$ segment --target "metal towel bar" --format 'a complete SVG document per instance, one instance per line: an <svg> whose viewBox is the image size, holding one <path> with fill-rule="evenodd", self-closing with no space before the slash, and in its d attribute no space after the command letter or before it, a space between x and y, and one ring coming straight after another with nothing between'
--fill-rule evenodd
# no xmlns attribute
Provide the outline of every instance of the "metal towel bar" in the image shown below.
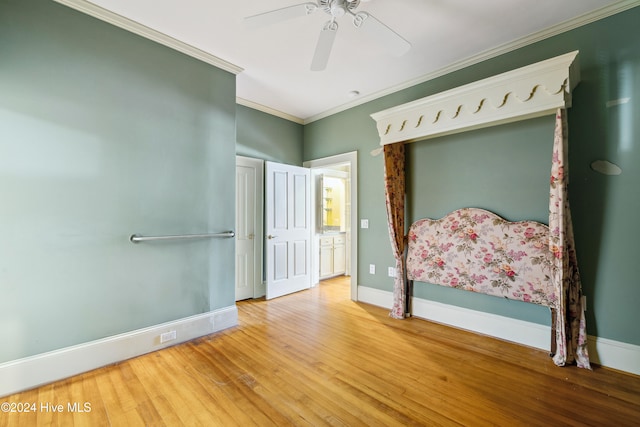
<svg viewBox="0 0 640 427"><path fill-rule="evenodd" d="M228 238L235 237L235 231L225 231L227 232L216 233L194 234L176 235L154 236L144 236L136 234L132 234L128 239L133 243L137 243L149 241L183 240L190 239L220 238Z"/></svg>

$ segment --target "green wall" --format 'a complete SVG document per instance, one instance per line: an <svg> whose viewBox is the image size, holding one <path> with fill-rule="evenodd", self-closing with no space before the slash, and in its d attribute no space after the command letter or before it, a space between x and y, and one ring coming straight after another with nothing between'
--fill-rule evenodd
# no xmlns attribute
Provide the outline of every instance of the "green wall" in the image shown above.
<svg viewBox="0 0 640 427"><path fill-rule="evenodd" d="M301 166L303 161L302 148L303 126L290 121L243 106L237 105L237 140L236 153L239 155L288 164Z"/></svg>
<svg viewBox="0 0 640 427"><path fill-rule="evenodd" d="M234 305L234 239L134 245L128 241L129 234L175 234L234 229L235 190L233 182L235 159L235 76L177 52L48 0L0 0L0 237L0 341L0 363Z"/></svg>
<svg viewBox="0 0 640 427"><path fill-rule="evenodd" d="M640 7L630 10L429 81L306 125L304 131L304 160L312 159L355 150L359 152L359 217L369 219L370 228L359 232L358 272L360 285L392 291L392 279L386 277L386 267L393 265L384 207L382 158L368 155L379 141L371 113L575 50L580 50L582 80L575 91L569 115L571 185L570 192L578 255L585 294L588 299L587 321L589 334L633 344L640 344L640 313L635 305L640 298L640 284L635 257L640 224L636 219L640 203L637 188L640 184L639 110L640 80ZM532 219L547 222L548 202L547 196L553 134L553 117L548 117L410 144L407 151L409 218L439 217L454 209L466 206L477 206L492 210L511 220ZM550 316L545 308L426 284L416 284L415 296L548 325ZM590 170L590 162L601 158L617 164L624 170L620 176L605 176ZM630 97L629 103L607 108L607 101ZM369 275L367 266L372 263L378 266L378 275Z"/></svg>

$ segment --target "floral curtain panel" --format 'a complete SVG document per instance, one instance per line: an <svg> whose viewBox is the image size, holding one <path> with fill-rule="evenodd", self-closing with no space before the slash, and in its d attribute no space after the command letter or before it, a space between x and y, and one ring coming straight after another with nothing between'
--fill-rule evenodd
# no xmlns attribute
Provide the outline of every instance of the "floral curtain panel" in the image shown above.
<svg viewBox="0 0 640 427"><path fill-rule="evenodd" d="M403 259L405 248L405 239L404 235L405 225L405 147L403 142L384 145L384 173L386 205L389 233L395 260L396 275L394 279L393 304L390 316L397 319L403 319L407 313L407 300Z"/></svg>
<svg viewBox="0 0 640 427"><path fill-rule="evenodd" d="M590 369L587 347L587 336L580 277L577 262L570 209L567 190L568 184L568 140L566 110L558 109L556 116L556 121L550 187L549 220L550 237L549 249L554 255L554 263L552 273L552 281L554 286L558 291L558 308L556 312L556 336L557 348L554 357L554 363L559 366L575 362L580 367Z"/></svg>

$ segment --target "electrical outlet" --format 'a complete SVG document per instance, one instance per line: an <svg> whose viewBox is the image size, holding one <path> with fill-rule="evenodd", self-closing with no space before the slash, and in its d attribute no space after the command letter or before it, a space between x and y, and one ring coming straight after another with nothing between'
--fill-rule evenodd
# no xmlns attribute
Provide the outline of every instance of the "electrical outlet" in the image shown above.
<svg viewBox="0 0 640 427"><path fill-rule="evenodd" d="M175 330L170 330L172 331L166 332L160 335L160 343L164 343L169 341L174 340L177 338L177 335Z"/></svg>
<svg viewBox="0 0 640 427"><path fill-rule="evenodd" d="M375 264L370 264L369 267L369 273L371 274L375 274Z"/></svg>
<svg viewBox="0 0 640 427"><path fill-rule="evenodd" d="M390 277L394 277L395 279L396 273L396 268L392 267L388 267L388 276Z"/></svg>
<svg viewBox="0 0 640 427"><path fill-rule="evenodd" d="M368 229L369 227L369 223L368 219L361 219L361 228L364 229Z"/></svg>

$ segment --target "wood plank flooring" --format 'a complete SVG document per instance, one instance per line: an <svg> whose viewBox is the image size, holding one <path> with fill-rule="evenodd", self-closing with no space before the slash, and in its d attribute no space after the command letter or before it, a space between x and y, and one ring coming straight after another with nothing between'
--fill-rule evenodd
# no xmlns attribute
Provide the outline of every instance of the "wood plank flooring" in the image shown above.
<svg viewBox="0 0 640 427"><path fill-rule="evenodd" d="M315 288L271 301L260 300L239 302L239 326L206 337L22 393L0 399L0 403L37 403L35 413L0 413L0 426L251 426L363 426L456 425L625 426L640 425L640 377L596 366L592 372L573 367L557 368L544 352L417 319L398 321L388 317L388 310L349 301L349 282L339 278L327 281ZM69 412L68 404L76 404L86 412ZM62 404L64 411L45 410Z"/></svg>

